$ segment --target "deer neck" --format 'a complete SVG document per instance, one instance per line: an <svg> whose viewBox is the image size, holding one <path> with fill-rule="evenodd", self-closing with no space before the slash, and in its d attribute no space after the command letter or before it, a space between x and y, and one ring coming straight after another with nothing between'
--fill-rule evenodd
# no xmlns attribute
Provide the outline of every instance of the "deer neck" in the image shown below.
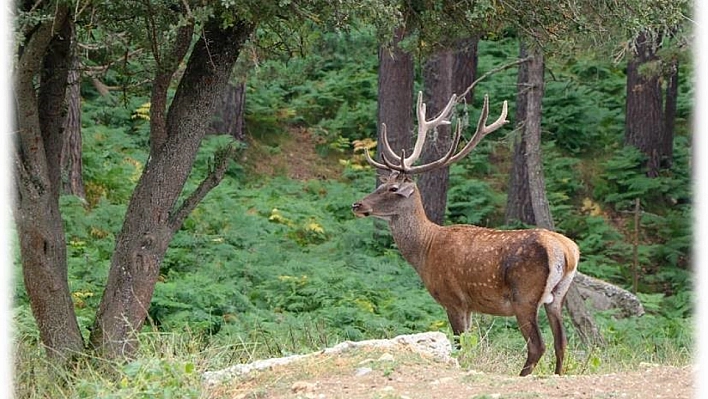
<svg viewBox="0 0 708 399"><path fill-rule="evenodd" d="M436 231L440 227L428 219L423 208L422 202L418 201L418 205L413 212L395 216L389 220L389 224L393 238L396 243L401 254L408 263L410 263L419 274L423 271L429 246Z"/></svg>

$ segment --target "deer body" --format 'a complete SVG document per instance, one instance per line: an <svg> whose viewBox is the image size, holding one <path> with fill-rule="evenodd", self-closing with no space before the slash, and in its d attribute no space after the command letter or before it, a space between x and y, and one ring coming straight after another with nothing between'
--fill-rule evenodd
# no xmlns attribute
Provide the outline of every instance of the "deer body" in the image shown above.
<svg viewBox="0 0 708 399"><path fill-rule="evenodd" d="M371 216L387 220L393 237L402 255L416 270L429 293L445 309L454 334L459 335L470 328L470 314L474 312L500 316L515 316L528 347L527 360L521 371L521 376L530 374L545 350L538 323L538 314L541 304L545 307L553 334L556 359L556 373L561 375L566 342L561 313L564 297L573 279L579 258L579 250L574 242L563 235L544 229L514 230L498 230L469 225L440 226L430 221L425 214L418 187L408 175L451 163L463 156L486 134L494 130L486 126L487 98L476 134L458 155L452 155L459 141L459 127L451 150L442 161L420 166L411 166L416 157L396 156L385 141L384 165L367 158L374 166L391 170L390 174L376 190L351 207L357 216ZM423 147L419 140L425 135L420 132L416 148ZM386 158L392 158L401 165L396 165ZM419 97L419 120L422 113ZM500 120L505 119L505 106ZM495 129L502 124L497 120Z"/></svg>

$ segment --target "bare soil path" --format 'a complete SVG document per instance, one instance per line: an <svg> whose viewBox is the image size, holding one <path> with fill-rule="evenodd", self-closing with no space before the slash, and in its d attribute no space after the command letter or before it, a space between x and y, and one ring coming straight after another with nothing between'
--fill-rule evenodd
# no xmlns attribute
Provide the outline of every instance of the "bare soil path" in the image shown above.
<svg viewBox="0 0 708 399"><path fill-rule="evenodd" d="M618 373L555 376L551 375L534 375L527 377L494 374L462 369L453 361L442 361L437 357L399 345L394 347L357 347L338 352L322 352L304 356L295 361L227 378L219 383L206 385L204 394L208 398L306 398L399 399L540 398L646 398L685 399L694 397L694 366L679 367L651 364L640 364L636 370Z"/></svg>

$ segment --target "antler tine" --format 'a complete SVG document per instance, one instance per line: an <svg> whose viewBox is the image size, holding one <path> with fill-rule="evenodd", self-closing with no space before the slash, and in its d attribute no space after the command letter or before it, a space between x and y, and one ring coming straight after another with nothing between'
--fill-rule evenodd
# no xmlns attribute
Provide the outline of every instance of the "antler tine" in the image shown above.
<svg viewBox="0 0 708 399"><path fill-rule="evenodd" d="M408 168L404 173L413 174L417 174L422 173L441 167L445 166L452 163L453 156L458 146L461 139L462 125L461 123L458 123L456 128L455 133L452 144L445 156L436 161L423 165L415 166Z"/></svg>
<svg viewBox="0 0 708 399"><path fill-rule="evenodd" d="M457 102L457 96L453 94L447 104L437 117L429 121L426 120L427 105L422 100L422 90L418 94L417 105L418 133L412 154L408 158L404 158L406 168L409 168L417 161L421 154L426 137L428 131L440 125L444 125L451 124L450 120L448 119Z"/></svg>
<svg viewBox="0 0 708 399"><path fill-rule="evenodd" d="M456 154L449 159L448 164L455 162L464 157L476 147L485 135L493 132L501 127L508 122L506 119L508 108L507 100L503 102L501 114L495 122L488 126L486 124L489 111L489 102L488 95L485 94L483 106L478 122L476 131L470 140L459 153Z"/></svg>
<svg viewBox="0 0 708 399"><path fill-rule="evenodd" d="M382 159L387 169L392 171L396 171L400 172L405 173L405 169L402 165L397 165L390 161L387 156L382 154ZM405 149L401 152L405 155ZM399 158L398 155L397 158Z"/></svg>
<svg viewBox="0 0 708 399"><path fill-rule="evenodd" d="M390 145L388 141L386 124L382 122L381 130L382 152L381 156L382 156L383 163L378 162L373 159L370 154L368 148L365 148L365 156L367 161L370 165L375 167L379 169L383 169L400 170L394 166L388 159L388 157L393 158L397 162L402 163L402 158L395 154Z"/></svg>
<svg viewBox="0 0 708 399"><path fill-rule="evenodd" d="M389 167L385 164L380 163L374 160L373 159L370 154L368 148L365 148L364 154L368 163L372 166L379 169L389 169Z"/></svg>
<svg viewBox="0 0 708 399"><path fill-rule="evenodd" d="M393 151L388 140L387 131L387 127L385 123L382 123L381 130L382 147L383 151L382 157L385 155L397 162L401 162L401 158Z"/></svg>

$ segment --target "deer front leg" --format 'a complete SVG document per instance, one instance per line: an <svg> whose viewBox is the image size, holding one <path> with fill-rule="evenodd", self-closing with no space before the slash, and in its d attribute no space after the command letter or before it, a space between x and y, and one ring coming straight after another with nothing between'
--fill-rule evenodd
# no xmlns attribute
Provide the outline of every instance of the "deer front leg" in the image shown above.
<svg viewBox="0 0 708 399"><path fill-rule="evenodd" d="M470 312L462 310L456 309L446 309L447 314L454 336L454 345L456 349L460 349L460 335L465 332L469 329L470 317Z"/></svg>
<svg viewBox="0 0 708 399"><path fill-rule="evenodd" d="M545 346L543 342L537 319L538 309L534 306L526 306L521 309L516 309L516 318L522 334L527 343L528 354L527 359L520 373L520 376L525 376L531 373L545 351Z"/></svg>

